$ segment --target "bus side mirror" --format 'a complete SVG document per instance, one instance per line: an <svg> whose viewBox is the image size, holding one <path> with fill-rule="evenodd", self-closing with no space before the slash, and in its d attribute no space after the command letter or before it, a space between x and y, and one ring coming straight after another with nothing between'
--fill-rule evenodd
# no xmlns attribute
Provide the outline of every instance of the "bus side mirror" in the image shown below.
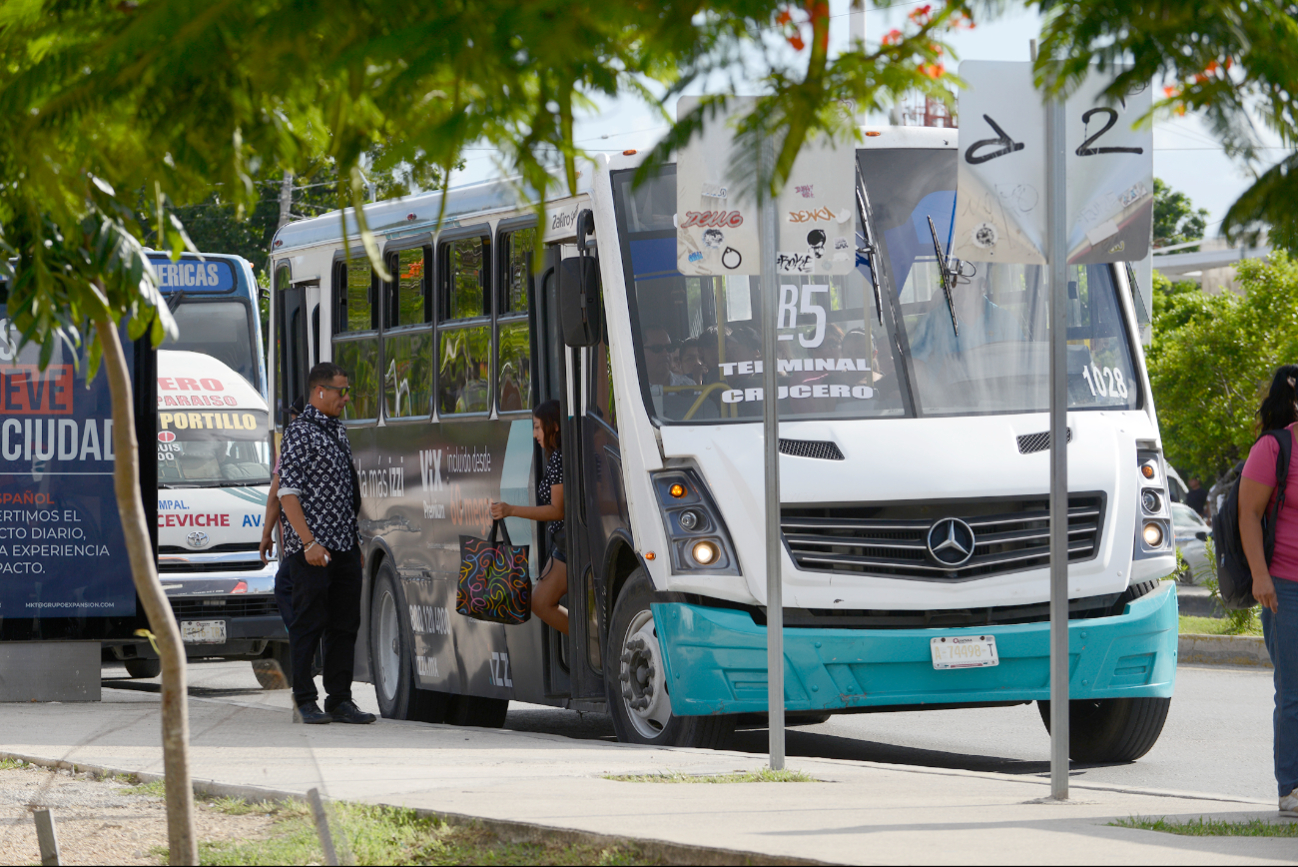
<svg viewBox="0 0 1298 867"><path fill-rule="evenodd" d="M602 313L600 280L597 260L589 255L563 259L558 270L558 284L560 315L565 345L574 346L592 346L598 343L602 332Z"/></svg>

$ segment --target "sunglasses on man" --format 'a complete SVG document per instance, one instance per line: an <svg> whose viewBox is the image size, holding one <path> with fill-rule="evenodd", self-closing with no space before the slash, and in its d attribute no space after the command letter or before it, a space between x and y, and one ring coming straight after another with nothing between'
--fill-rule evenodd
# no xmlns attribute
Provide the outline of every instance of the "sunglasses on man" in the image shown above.
<svg viewBox="0 0 1298 867"><path fill-rule="evenodd" d="M321 388L338 391L341 397L347 397L351 389L350 385L341 387L329 385L320 385L319 387Z"/></svg>

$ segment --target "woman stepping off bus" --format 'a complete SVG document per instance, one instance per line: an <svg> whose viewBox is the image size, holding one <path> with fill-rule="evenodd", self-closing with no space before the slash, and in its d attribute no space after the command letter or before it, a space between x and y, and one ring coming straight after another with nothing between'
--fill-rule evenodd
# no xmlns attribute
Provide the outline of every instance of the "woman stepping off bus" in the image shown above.
<svg viewBox="0 0 1298 867"><path fill-rule="evenodd" d="M533 589L531 604L532 612L548 625L566 635L569 630L567 609L558 603L567 590L567 573L563 525L564 509L563 476L560 431L560 406L558 401L550 400L539 405L533 412L533 436L546 454L545 470L537 488L537 507L519 506L498 502L491 504L492 519L517 517L546 523L546 546L549 551L549 560L542 572L541 579Z"/></svg>

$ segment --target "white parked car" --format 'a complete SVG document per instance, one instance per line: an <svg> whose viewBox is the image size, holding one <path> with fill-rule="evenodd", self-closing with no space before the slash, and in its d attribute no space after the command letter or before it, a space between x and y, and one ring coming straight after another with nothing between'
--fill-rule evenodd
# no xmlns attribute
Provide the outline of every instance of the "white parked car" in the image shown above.
<svg viewBox="0 0 1298 867"><path fill-rule="evenodd" d="M1190 507L1182 503L1172 503L1171 506L1176 546L1189 566L1189 573L1184 579L1187 583L1200 584L1209 576L1213 574L1214 565L1205 545L1211 537L1211 527Z"/></svg>

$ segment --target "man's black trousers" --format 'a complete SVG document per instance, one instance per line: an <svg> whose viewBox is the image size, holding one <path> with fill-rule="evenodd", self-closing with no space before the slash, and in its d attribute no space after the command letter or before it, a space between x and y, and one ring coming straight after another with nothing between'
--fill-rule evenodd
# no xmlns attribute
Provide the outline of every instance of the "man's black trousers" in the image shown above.
<svg viewBox="0 0 1298 867"><path fill-rule="evenodd" d="M360 624L360 608L362 588L362 572L359 546L344 552L330 552L330 562L322 568L309 564L301 550L289 558L292 582L293 617L290 626L294 703L298 705L318 700L318 696L311 670L316 648L323 638L323 682L327 696L324 707L326 713L342 702L351 699L355 644Z"/></svg>

